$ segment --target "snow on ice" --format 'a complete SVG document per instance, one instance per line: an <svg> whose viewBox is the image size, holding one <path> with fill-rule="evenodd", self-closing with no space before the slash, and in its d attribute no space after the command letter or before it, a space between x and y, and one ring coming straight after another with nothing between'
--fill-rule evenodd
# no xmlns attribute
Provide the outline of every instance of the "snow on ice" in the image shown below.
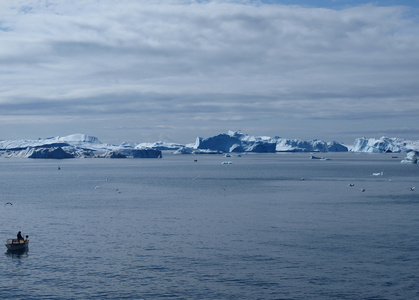
<svg viewBox="0 0 419 300"><path fill-rule="evenodd" d="M206 138L197 137L195 143L186 145L173 143L166 143L162 141L151 143L131 143L125 142L119 145L103 144L98 138L84 134L75 134L62 137L55 137L33 140L0 140L0 156L7 157L46 158L55 158L59 159L87 157L110 158L162 158L162 151L171 151L177 154L211 154L234 153L244 153L248 152L259 153L294 152L346 152L391 153L407 153L416 150L415 154L409 154L403 162L418 162L419 141L412 141L395 138L382 137L378 139L370 138L360 138L356 139L353 146L347 146L336 141L329 142L316 139L308 141L282 138L277 136L273 137L263 136L253 136L235 131L227 131L229 132Z"/></svg>
<svg viewBox="0 0 419 300"><path fill-rule="evenodd" d="M162 151L155 149L140 149L136 148L137 144L125 143L118 145L102 144L97 138L83 134L75 134L63 137L57 137L34 140L16 140L10 141L4 140L0 140L0 155L4 157L40 158L52 158L59 159L88 157L111 158L158 158L162 157Z"/></svg>

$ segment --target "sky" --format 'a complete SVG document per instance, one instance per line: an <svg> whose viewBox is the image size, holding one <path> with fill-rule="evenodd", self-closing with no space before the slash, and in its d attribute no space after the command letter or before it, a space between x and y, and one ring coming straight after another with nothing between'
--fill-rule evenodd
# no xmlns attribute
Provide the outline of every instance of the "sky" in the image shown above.
<svg viewBox="0 0 419 300"><path fill-rule="evenodd" d="M285 138L334 140L350 144L358 137L378 138L382 136L419 140L419 0L403 1L347 1L343 0L303 1L262 1L240 0L231 1L149 0L140 1L86 0L7 0L0 3L0 139L33 139L82 133L94 136L105 143L166 141L180 143L193 143L198 136L207 137L233 130L257 136L279 136Z"/></svg>

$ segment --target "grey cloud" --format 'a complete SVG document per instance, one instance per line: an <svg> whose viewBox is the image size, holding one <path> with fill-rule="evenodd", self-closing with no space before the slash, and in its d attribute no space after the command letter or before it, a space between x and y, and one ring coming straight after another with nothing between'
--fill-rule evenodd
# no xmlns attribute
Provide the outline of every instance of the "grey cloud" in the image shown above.
<svg viewBox="0 0 419 300"><path fill-rule="evenodd" d="M342 118L348 121L344 126L351 126L350 122L362 118L409 117L419 109L417 105L419 65L419 25L411 11L402 7L378 7L370 5L337 10L243 2L145 1L125 1L119 2L105 1L74 1L69 4L53 1L17 1L10 7L3 3L1 8L7 12L0 19L0 27L8 30L0 32L0 62L2 66L0 73L0 114L67 116L105 115L123 118L127 115L168 116L176 113L180 119L192 119L222 120L261 120L256 126L264 127L261 116L277 115L287 119L298 118L299 122ZM180 122L172 115L172 123ZM404 105L395 110L397 103Z"/></svg>
<svg viewBox="0 0 419 300"><path fill-rule="evenodd" d="M419 129L417 128L410 128L403 127L399 128L383 128L378 130L376 129L372 130L366 129L363 133L365 137L382 137L380 136L394 137L407 138L410 136L415 136L419 135ZM358 131L346 131L345 134L355 135L359 135L356 137L361 137Z"/></svg>

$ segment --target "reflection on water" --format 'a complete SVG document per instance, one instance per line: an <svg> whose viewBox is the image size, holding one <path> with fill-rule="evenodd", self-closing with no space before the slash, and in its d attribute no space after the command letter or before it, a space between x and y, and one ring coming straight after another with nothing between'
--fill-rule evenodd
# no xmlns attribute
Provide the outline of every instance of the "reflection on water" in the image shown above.
<svg viewBox="0 0 419 300"><path fill-rule="evenodd" d="M19 259L28 257L29 250L27 247L26 249L16 250L7 250L5 254L7 256L13 258L17 258Z"/></svg>
<svg viewBox="0 0 419 300"><path fill-rule="evenodd" d="M23 264L29 256L28 254L29 250L28 249L25 249L21 250L16 250L12 251L8 250L5 252L5 255L11 259L11 261L12 265L19 266L23 265Z"/></svg>

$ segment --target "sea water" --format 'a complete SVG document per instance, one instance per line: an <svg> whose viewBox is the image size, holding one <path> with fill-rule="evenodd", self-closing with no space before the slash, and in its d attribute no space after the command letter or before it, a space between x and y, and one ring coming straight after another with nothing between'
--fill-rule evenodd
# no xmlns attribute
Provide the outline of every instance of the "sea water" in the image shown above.
<svg viewBox="0 0 419 300"><path fill-rule="evenodd" d="M0 159L0 239L13 238L19 230L30 239L29 251L23 254L6 253L6 246L0 258L0 298L29 299L354 299L419 299L419 165L400 164L402 158L389 154L325 153L330 160L309 160L310 154L251 154L226 158L221 155L174 155L167 153L160 159L82 159L58 160Z"/></svg>

